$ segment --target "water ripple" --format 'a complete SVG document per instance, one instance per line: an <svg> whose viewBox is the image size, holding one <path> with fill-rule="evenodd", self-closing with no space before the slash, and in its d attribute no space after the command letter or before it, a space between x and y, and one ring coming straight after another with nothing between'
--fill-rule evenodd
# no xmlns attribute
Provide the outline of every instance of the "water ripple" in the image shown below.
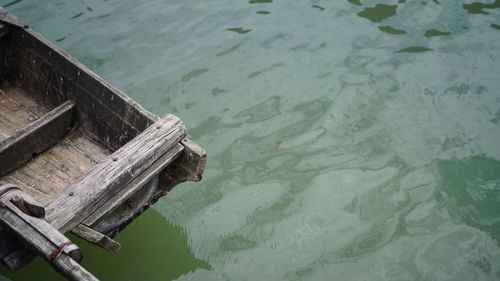
<svg viewBox="0 0 500 281"><path fill-rule="evenodd" d="M182 276L178 280L497 280L500 276L500 197L500 104L498 70L500 51L498 1L490 4L450 0L428 1L322 1L318 0L284 1L146 1L92 1L78 4L61 1L51 6L26 0L6 4L40 32L60 45L156 114L176 113L186 122L191 138L208 150L209 160L203 182L182 184L154 206L168 220L184 229L192 255L208 264Z"/></svg>

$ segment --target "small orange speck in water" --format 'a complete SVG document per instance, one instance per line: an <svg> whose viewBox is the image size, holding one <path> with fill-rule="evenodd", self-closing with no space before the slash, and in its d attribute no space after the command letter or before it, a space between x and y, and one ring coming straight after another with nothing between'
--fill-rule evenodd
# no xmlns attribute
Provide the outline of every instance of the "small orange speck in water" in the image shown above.
<svg viewBox="0 0 500 281"><path fill-rule="evenodd" d="M279 146L281 146L283 142L281 141L279 141L275 143L275 148L277 149L281 147Z"/></svg>

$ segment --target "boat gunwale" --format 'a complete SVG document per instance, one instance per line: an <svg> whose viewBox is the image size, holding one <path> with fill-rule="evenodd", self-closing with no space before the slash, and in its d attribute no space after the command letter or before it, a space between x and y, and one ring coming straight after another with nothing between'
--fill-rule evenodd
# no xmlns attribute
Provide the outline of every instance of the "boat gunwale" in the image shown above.
<svg viewBox="0 0 500 281"><path fill-rule="evenodd" d="M45 86L46 104L55 107L68 100L75 100L77 106L78 124L82 132L112 151L116 151L160 119L157 115L151 113L118 89L113 86L56 45L26 26L2 25L2 14L0 13L0 25L2 30L7 30L7 40L0 41L0 61L4 66L4 71L0 73L1 82L7 80L14 83L31 83L30 86L36 86L38 82ZM124 212L128 209L118 209L101 217L100 222L106 223L106 218L110 218L109 223L114 224L112 228L118 231L122 229L147 208L177 184L186 181L199 181L204 170L206 159L206 151L195 143L187 139L183 139L179 143L184 147L181 153L172 164L159 172L156 177L143 185L152 187L154 192L147 192L147 198L142 198L141 208L130 210L130 219L123 221L118 221L111 219L119 212ZM117 140L100 136L93 129L97 130L103 126L90 127L95 120L86 120L85 116L91 119L94 112L83 107L82 103L88 102L89 98L101 105L102 111L113 117L111 121L105 122L104 127L115 129L113 122L120 122L120 128L133 130L122 139ZM12 253L7 257L19 268L31 260L26 250ZM44 75L36 78L44 81L38 81L23 74L37 71ZM12 60L16 59L16 54L25 64L14 64ZM129 199L133 200L138 196L144 196L138 192ZM50 86L54 88L50 96L48 90ZM33 89L27 88L28 92L33 93ZM74 89L69 89L67 85L72 85ZM0 12L5 11L0 8Z"/></svg>

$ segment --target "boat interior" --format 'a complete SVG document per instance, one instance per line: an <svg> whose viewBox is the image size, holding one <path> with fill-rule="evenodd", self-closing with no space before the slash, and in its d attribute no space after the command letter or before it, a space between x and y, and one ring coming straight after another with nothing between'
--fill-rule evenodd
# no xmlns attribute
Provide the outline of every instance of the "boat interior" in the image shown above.
<svg viewBox="0 0 500 281"><path fill-rule="evenodd" d="M67 55L43 39L27 35L23 29L7 27L0 24L0 184L14 184L45 206L52 197L93 168L105 158L154 122L154 117L146 118L148 112L132 106L129 98L119 94L107 83L102 83L102 79L89 71L80 71L84 67L75 61L68 60Z"/></svg>
<svg viewBox="0 0 500 281"><path fill-rule="evenodd" d="M2 228L0 232L0 261L12 271L19 270L38 254L70 280L95 280L90 274L78 264L82 257L80 249L62 234L70 232L111 252L117 252L122 246L111 238L177 184L186 181L199 181L204 170L206 158L206 151L186 138L186 127L177 116L169 114L161 118L149 112L56 46L32 30L13 15L0 8L0 203L6 208L0 208Z"/></svg>
<svg viewBox="0 0 500 281"><path fill-rule="evenodd" d="M58 193L72 182L80 177L91 169L112 152L95 141L80 128L75 123L63 138L50 147L39 154L32 152L32 159L17 169L1 177L0 184L14 184L29 194L41 204L46 204L52 196ZM16 132L22 131L31 124L50 112L51 108L47 105L35 99L34 95L23 89L22 85L8 86L9 83L4 83L0 90L0 141L4 141L10 137L15 136Z"/></svg>

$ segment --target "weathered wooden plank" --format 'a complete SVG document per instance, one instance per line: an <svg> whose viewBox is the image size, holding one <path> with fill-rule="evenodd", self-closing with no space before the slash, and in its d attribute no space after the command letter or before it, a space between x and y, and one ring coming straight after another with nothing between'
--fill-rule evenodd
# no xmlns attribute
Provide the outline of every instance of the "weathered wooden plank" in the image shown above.
<svg viewBox="0 0 500 281"><path fill-rule="evenodd" d="M3 72L8 74L15 85L29 85L28 90L46 100L51 100L49 104L56 105L67 99L75 99L78 104L78 122L90 137L114 151L135 137L142 131L157 120L157 116L148 112L65 53L35 33L30 30L17 30L8 36L10 50L5 60L12 62L4 65L10 67L14 64L13 69ZM200 180L206 158L206 152L193 143L187 141L182 143L184 147L184 151L171 165L169 176L171 180L164 186L173 187L176 183L188 180ZM49 157L45 159L48 166L54 167L54 176L56 180L60 178L60 172L66 168L73 169L72 162L59 164L61 159L57 157ZM151 204L149 192L145 197L148 202L141 203L139 209L133 211L128 217L135 217L137 210L143 209ZM158 180L156 177L148 183L148 189L156 193ZM77 175L76 169L67 171L73 177ZM10 261L15 262L17 257L11 256ZM67 150L61 149L61 156ZM173 175L176 171L180 171L177 176ZM102 160L92 158L98 162ZM168 174L164 170L162 174Z"/></svg>
<svg viewBox="0 0 500 281"><path fill-rule="evenodd" d="M138 133L157 120L158 117L144 109L118 90L114 88L101 78L93 73L70 56L37 34L31 31L24 31L24 34L20 33L13 38L14 43L24 47L23 53L26 53L20 58L26 61L22 65L30 65L31 61L36 61L36 66L41 60L39 73L48 73L48 69L54 69L58 72L48 75L52 81L50 85L57 85L62 89L56 90L49 90L46 86L42 87L45 91L50 92L50 96L57 96L67 92L72 93L74 99L81 97L86 100L82 104L98 106L95 100L105 102L105 107L122 118L126 122L132 126L136 131L135 133L121 124L110 124L91 119L85 119L85 116L80 116L83 124L89 124L88 130L97 138L101 137L98 132L108 132L109 140L107 143L108 147L114 150L118 148ZM179 170L187 166L194 165L183 161L189 158L180 158L172 165L176 166L179 162ZM118 126L127 132L124 134L117 134L111 129ZM202 161L207 157L203 151L198 158ZM117 139L112 136L125 136L125 138ZM89 112L87 108L78 111L81 112ZM202 167L201 162L193 166ZM57 83L62 78L64 83ZM113 120L106 116L105 120ZM187 143L188 151L191 144ZM43 62L46 62L47 66L43 66ZM94 108L91 108L91 112L95 112ZM106 141L107 137L105 138L100 141ZM75 84L77 87L70 87ZM27 84L31 81L25 81Z"/></svg>
<svg viewBox="0 0 500 281"><path fill-rule="evenodd" d="M2 125L0 128L1 132L8 137L14 134L16 131L25 127L35 120L40 118L32 113L24 106L23 101L18 100L23 98L20 96L18 91L14 91L8 90L6 91L0 90L0 122ZM49 111L47 110L45 113Z"/></svg>
<svg viewBox="0 0 500 281"><path fill-rule="evenodd" d="M133 126L125 119L125 115L121 115L113 111L102 101L83 91L70 80L63 80L62 84L58 83L60 77L53 70L46 66L48 68L35 72L36 68L26 67L19 68L27 68L20 73L24 73L14 78L30 91L39 94L39 98L45 99L44 101L49 104L58 104L62 98L67 98L74 100L77 104L77 110L79 125L81 129L113 151L119 148L136 136L140 131ZM46 65L43 61L40 65ZM41 92L37 89L43 89ZM60 95L64 92L64 96Z"/></svg>
<svg viewBox="0 0 500 281"><path fill-rule="evenodd" d="M159 181L159 188L163 191L162 195L171 190L173 187L182 182L189 181L200 181L205 168L207 156L206 151L195 143L185 138L181 143L184 147L183 152L173 164L169 166L160 174Z"/></svg>
<svg viewBox="0 0 500 281"><path fill-rule="evenodd" d="M185 148L184 153L180 156L179 160L179 165L173 166L171 171L168 173L175 175L176 178L182 181L200 181L205 168L206 163L207 155L205 150L195 143L188 139L184 139L181 143Z"/></svg>
<svg viewBox="0 0 500 281"><path fill-rule="evenodd" d="M0 185L10 184L14 184L34 198L38 202L42 204L44 204L48 202L51 197L50 195L44 192L30 186L23 182L18 179L11 172L11 174L7 176L0 179Z"/></svg>
<svg viewBox="0 0 500 281"><path fill-rule="evenodd" d="M72 229L118 192L159 158L179 142L186 135L186 130L179 118L173 115L168 115L151 126L131 141L110 156L92 170L56 196L47 205L47 221L64 233Z"/></svg>
<svg viewBox="0 0 500 281"><path fill-rule="evenodd" d="M22 21L22 20L10 13L4 9L0 7L0 23L2 23L2 24L25 29L29 27Z"/></svg>
<svg viewBox="0 0 500 281"><path fill-rule="evenodd" d="M30 112L20 109L17 104L3 96L0 99L0 106L1 118L3 119L11 125L14 133L17 129L21 129L36 119L38 118L30 114Z"/></svg>
<svg viewBox="0 0 500 281"><path fill-rule="evenodd" d="M148 127L152 123L148 123L146 116L151 119L154 115L144 109L134 101L124 94L110 85L110 84L77 61L69 55L47 40L34 32L30 30L25 30L13 35L13 47L19 46L23 48L22 56L18 58L23 60L24 64L30 65L33 60L37 62L41 60L45 61L50 69L54 70L59 75L51 77L57 79L63 78L63 84L67 81L71 81L80 88L78 95L92 95L98 100L105 102L106 107L128 121L134 127L141 131ZM46 72L46 67L41 67L42 72ZM78 99L77 95L73 98Z"/></svg>
<svg viewBox="0 0 500 281"><path fill-rule="evenodd" d="M67 183L72 181L71 175L76 176L75 171L71 172L68 162L73 159L79 163L80 173L78 177L93 168L97 163L93 159L100 161L112 153L93 141L78 129L73 131L63 140L28 163L24 166L0 180L2 184L12 183L17 185L41 202L45 204L58 192L67 186ZM4 247L0 247L0 257L5 255L4 263L12 270L16 271L33 259L34 255L26 249L11 247L11 251ZM65 175L61 174L61 166L67 166L68 170ZM8 241L8 237L3 239L4 234L0 233L0 240ZM15 240L10 239L9 244L15 245ZM59 158L56 162L50 162L52 158ZM18 249L15 255L7 255ZM57 156L60 152L64 159Z"/></svg>
<svg viewBox="0 0 500 281"><path fill-rule="evenodd" d="M178 183L188 180L192 180L196 181L200 180L205 166L206 156L206 152L196 144L188 140L180 141L184 148L180 155L175 161L162 171L160 178L155 177L141 187L133 194L104 215L100 218L96 220L89 217L88 223L92 223L93 228L112 237L120 230L130 223L133 219L139 215L168 191L172 189ZM178 179L175 174L170 175L168 171L172 172L171 166L177 167L180 172ZM184 172L187 171L185 167L178 167L181 163L193 163L187 166L190 172ZM184 157L183 162L179 161L179 157ZM159 183L159 178L164 181L163 183ZM143 182L147 181L144 178ZM182 156L184 153L186 156Z"/></svg>
<svg viewBox="0 0 500 281"><path fill-rule="evenodd" d="M56 259L54 263L57 271L58 271L63 275L69 280L74 281L98 281L98 279L89 272L75 261L66 255L62 255L57 259Z"/></svg>
<svg viewBox="0 0 500 281"><path fill-rule="evenodd" d="M180 155L183 150L183 146L177 143L175 146L157 160L147 169L117 193L109 200L102 205L83 221L84 224L91 226L99 219L105 215L110 213L120 206L147 183L169 165Z"/></svg>
<svg viewBox="0 0 500 281"><path fill-rule="evenodd" d="M154 177L142 187L119 207L108 213L96 221L91 227L96 230L110 237L114 237L115 235L129 224L138 216L152 204L155 202L155 195L157 194L158 182L158 177Z"/></svg>
<svg viewBox="0 0 500 281"><path fill-rule="evenodd" d="M69 256L65 254L61 254L51 265L55 268L54 269L63 275L69 280L80 281L95 281L99 280L82 267L75 261ZM34 253L26 248L22 248L22 250L18 250L17 253L16 258L6 257L3 262L8 266L11 271L16 271L23 267L27 263L37 256ZM0 234L1 238L2 238L9 243L9 246L13 245L15 250L20 245L12 244L12 242L17 243L18 240L9 233L3 230ZM0 245L0 247L4 245Z"/></svg>
<svg viewBox="0 0 500 281"><path fill-rule="evenodd" d="M55 168L58 173L62 173L67 178L71 181L77 179L86 172L96 165L94 162L89 159L84 157L79 153L75 153L69 149L66 141L62 141L52 148L51 151L52 153L45 155L44 159L45 165L49 165Z"/></svg>
<svg viewBox="0 0 500 281"><path fill-rule="evenodd" d="M50 111L38 100L28 93L23 89L18 87L9 87L8 83L4 83L7 88L0 90L0 92L5 98L9 100L16 105L18 109L21 109L29 113L31 117L33 117L37 119Z"/></svg>
<svg viewBox="0 0 500 281"><path fill-rule="evenodd" d="M188 178L199 180L203 171L206 157L206 152L195 144L189 141L182 141L181 143L185 144L184 149L181 153L181 155L185 153L186 147L195 147L187 153L194 153L198 159L196 163L203 163L199 166L193 164L191 171L196 171L188 177L183 177L180 181L166 173L170 168L164 169L160 177L166 182L160 183L156 177L144 184L135 193L118 205L118 204L98 219L92 219L92 215L87 222L91 224L92 228L112 237L120 230L130 223L133 219L139 215L168 191L181 181L185 181ZM179 163L179 157L167 167L171 167ZM198 176L196 173L200 173Z"/></svg>
<svg viewBox="0 0 500 281"><path fill-rule="evenodd" d="M51 68L50 64L47 63L38 56L32 56L25 46L16 43L16 39L29 34L24 31L18 31L11 34L12 39L9 48L8 64L10 65L11 69L8 81L15 85L25 89L38 99L43 101L44 104L54 107L66 100L73 99L78 103L77 99L72 98L71 92L64 92L68 90L64 88L64 78ZM55 89L53 91L47 86L51 86ZM27 38L22 39L27 41Z"/></svg>
<svg viewBox="0 0 500 281"><path fill-rule="evenodd" d="M95 141L93 141L90 137L86 136L83 131L79 131L79 134L74 135L70 140L69 138L68 146L71 147L75 150L79 151L81 155L91 161L95 164L97 164L104 160L104 159L113 152L108 149L106 149L103 145L99 144Z"/></svg>
<svg viewBox="0 0 500 281"><path fill-rule="evenodd" d="M83 134L81 130L77 128L69 133L64 139L42 153L15 171L5 177L0 179L0 182L17 184L24 191L30 194L39 202L44 204L48 203L49 199L94 167L112 152L105 149L104 146L96 143Z"/></svg>
<svg viewBox="0 0 500 281"><path fill-rule="evenodd" d="M35 100L27 96L25 92L18 88L9 88L7 83L2 83L2 89L0 89L0 141L11 136L17 131L26 127L41 116L49 112L49 110L37 104Z"/></svg>
<svg viewBox="0 0 500 281"><path fill-rule="evenodd" d="M71 101L67 101L47 114L40 118L24 129L19 131L14 135L5 140L0 143L0 176L3 176L16 169L46 149L53 145L69 132L74 122L74 108L75 104Z"/></svg>
<svg viewBox="0 0 500 281"><path fill-rule="evenodd" d="M60 170L56 163L50 163L47 156L52 154L51 151L42 154L35 159L31 161L21 168L17 170L15 176L20 179L29 179L28 182L30 182L32 187L47 193L53 196L69 185L74 180L67 172Z"/></svg>
<svg viewBox="0 0 500 281"><path fill-rule="evenodd" d="M0 130L5 139L6 139L11 136L16 132L16 127L17 129L18 125L7 118L5 118L4 114L0 114Z"/></svg>
<svg viewBox="0 0 500 281"><path fill-rule="evenodd" d="M38 162L41 160L39 157L29 162L21 168L8 175L12 178L22 183L29 188L27 189L22 189L26 192L31 194L30 190L35 190L42 193L47 195L50 199L53 194L57 193L60 188L60 182L53 182L53 178L58 178L49 173L44 174L43 171L49 171L48 167L42 167L45 169L41 170L33 167L34 163L32 162ZM34 196L35 199L41 203L45 204L49 201L45 201L41 198Z"/></svg>
<svg viewBox="0 0 500 281"><path fill-rule="evenodd" d="M57 270L65 276L73 280L83 280L73 278L80 278L81 273L86 271L75 262L70 261L80 261L82 258L82 253L80 249L61 233L55 229L48 223L42 219L34 217L25 213L16 206L12 201L18 197L22 198L25 203L42 208L28 195L23 192L13 185L5 185L0 188L0 201L3 205L0 209L0 223L10 231L27 246L43 258ZM87 272L85 276L91 280L98 280ZM77 275L72 271L78 271Z"/></svg>
<svg viewBox="0 0 500 281"><path fill-rule="evenodd" d="M113 253L117 253L121 248L121 244L112 239L105 235L83 224L79 224L79 225L72 229L71 232L76 235L83 239L92 243L108 251Z"/></svg>
<svg viewBox="0 0 500 281"><path fill-rule="evenodd" d="M17 196L16 196L12 198L11 202L19 209L24 213L37 218L44 218L45 216L45 210L41 205L37 204L32 204L34 203L27 200L26 201L23 197Z"/></svg>
<svg viewBox="0 0 500 281"><path fill-rule="evenodd" d="M57 229L64 233L72 229L134 179L140 175L158 159L184 138L186 131L183 123L175 116L169 115L155 123L126 145L108 157L91 171L53 198L46 206L46 220ZM2 260L13 270L21 267L33 258L26 249L20 249L8 255Z"/></svg>

